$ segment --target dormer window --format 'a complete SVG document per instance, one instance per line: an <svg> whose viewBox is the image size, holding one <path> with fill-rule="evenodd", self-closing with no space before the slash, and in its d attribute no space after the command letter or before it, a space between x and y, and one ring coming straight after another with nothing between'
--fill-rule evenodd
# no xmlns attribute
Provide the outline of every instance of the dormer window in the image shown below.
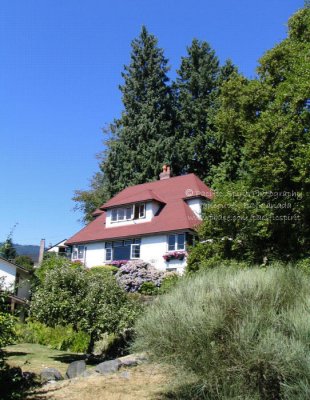
<svg viewBox="0 0 310 400"><path fill-rule="evenodd" d="M139 203L132 206L113 208L111 211L111 222L126 221L134 219L138 219L146 217L145 216L145 203Z"/></svg>
<svg viewBox="0 0 310 400"><path fill-rule="evenodd" d="M145 203L140 203L142 204L135 204L134 209L134 219L138 219L146 217L145 216Z"/></svg>

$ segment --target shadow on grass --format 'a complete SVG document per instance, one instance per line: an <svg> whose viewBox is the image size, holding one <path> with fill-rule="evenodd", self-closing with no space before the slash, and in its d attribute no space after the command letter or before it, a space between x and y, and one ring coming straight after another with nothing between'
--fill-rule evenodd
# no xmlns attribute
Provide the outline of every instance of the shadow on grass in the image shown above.
<svg viewBox="0 0 310 400"><path fill-rule="evenodd" d="M48 399L52 400L53 397L49 397L53 395L53 394L61 389L61 387L49 388L43 387L39 388L41 389L36 389L35 392L26 392L24 397L22 398L25 400L48 400Z"/></svg>
<svg viewBox="0 0 310 400"><path fill-rule="evenodd" d="M54 359L53 360L68 364L69 363L76 361L85 360L87 359L87 355L85 354L80 354L70 353L66 353L68 354L64 354L53 356L48 357L52 359Z"/></svg>
<svg viewBox="0 0 310 400"><path fill-rule="evenodd" d="M21 356L25 356L30 354L34 354L32 353L26 352L10 351L4 351L5 358L6 357Z"/></svg>

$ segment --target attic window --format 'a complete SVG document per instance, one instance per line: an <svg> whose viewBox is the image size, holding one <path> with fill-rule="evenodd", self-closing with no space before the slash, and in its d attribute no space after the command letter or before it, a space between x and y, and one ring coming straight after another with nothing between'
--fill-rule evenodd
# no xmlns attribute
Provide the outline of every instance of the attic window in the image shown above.
<svg viewBox="0 0 310 400"><path fill-rule="evenodd" d="M145 203L140 203L142 204L135 204L134 209L134 219L144 218L145 216Z"/></svg>
<svg viewBox="0 0 310 400"><path fill-rule="evenodd" d="M111 211L111 220L112 222L129 220L132 219L132 206L124 208L125 207L117 208L113 208Z"/></svg>

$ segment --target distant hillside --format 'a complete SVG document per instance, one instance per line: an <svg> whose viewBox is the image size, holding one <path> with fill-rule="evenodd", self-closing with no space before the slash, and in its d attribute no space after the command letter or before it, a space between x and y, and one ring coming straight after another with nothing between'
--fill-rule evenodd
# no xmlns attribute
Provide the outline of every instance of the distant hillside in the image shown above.
<svg viewBox="0 0 310 400"><path fill-rule="evenodd" d="M38 261L39 254L39 250L40 246L36 245L29 245L13 244L14 248L15 248L18 255L26 255L32 258L33 261L36 262ZM0 243L1 246L4 243Z"/></svg>

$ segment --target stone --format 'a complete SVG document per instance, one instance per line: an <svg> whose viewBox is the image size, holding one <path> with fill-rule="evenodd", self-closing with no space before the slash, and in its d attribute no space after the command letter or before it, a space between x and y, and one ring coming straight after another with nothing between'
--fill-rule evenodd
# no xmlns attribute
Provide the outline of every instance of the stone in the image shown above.
<svg viewBox="0 0 310 400"><path fill-rule="evenodd" d="M41 381L45 383L48 382L63 380L63 377L61 373L55 368L45 368L45 369L41 371L40 375L41 379Z"/></svg>
<svg viewBox="0 0 310 400"><path fill-rule="evenodd" d="M86 368L86 364L84 360L78 360L80 361L75 361L69 364L68 368L66 372L66 377L69 379L71 379L81 375L85 372Z"/></svg>
<svg viewBox="0 0 310 400"><path fill-rule="evenodd" d="M121 366L127 367L136 366L142 363L147 361L147 358L145 354L132 354L122 357L121 356L118 360L121 362Z"/></svg>
<svg viewBox="0 0 310 400"><path fill-rule="evenodd" d="M81 376L84 377L88 377L96 375L98 375L100 374L93 369L88 369L84 371Z"/></svg>
<svg viewBox="0 0 310 400"><path fill-rule="evenodd" d="M100 373L104 375L116 372L118 371L121 365L121 362L117 359L113 360L107 361L101 363L96 366L95 371Z"/></svg>
<svg viewBox="0 0 310 400"><path fill-rule="evenodd" d="M120 375L121 378L126 379L130 379L130 373L127 371L123 371Z"/></svg>

